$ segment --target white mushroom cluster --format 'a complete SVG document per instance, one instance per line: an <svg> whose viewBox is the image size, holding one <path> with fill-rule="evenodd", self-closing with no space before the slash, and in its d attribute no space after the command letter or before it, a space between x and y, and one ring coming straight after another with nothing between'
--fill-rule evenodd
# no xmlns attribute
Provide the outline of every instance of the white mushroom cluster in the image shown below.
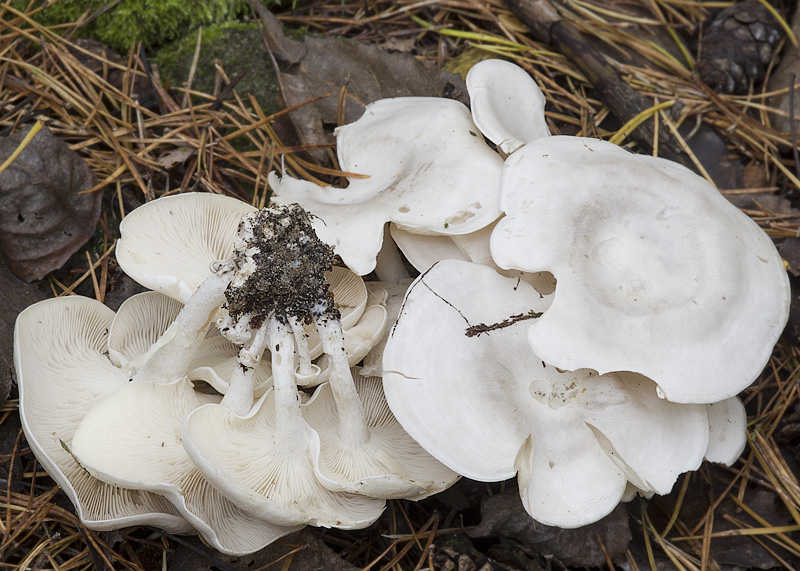
<svg viewBox="0 0 800 571"><path fill-rule="evenodd" d="M704 459L731 465L745 447L746 416L737 394L752 383L764 368L789 316L789 283L782 261L769 237L700 176L668 160L631 153L608 142L580 137L550 136L544 114L544 96L524 69L498 59L478 63L467 76L472 112L456 102L421 98L392 99L371 104L359 121L336 131L341 169L367 176L350 180L346 190L271 175L277 204L298 203L315 215L314 226L353 271L362 275L375 269L379 277L402 274L382 267L377 253L394 247L383 225L391 222L391 237L420 275L389 310L394 322L364 363L383 378L384 393L397 420L427 451L459 474L485 482L517 477L523 504L534 518L549 525L576 527L596 521L637 492L646 495L669 493L680 473L696 469Z"/></svg>
<svg viewBox="0 0 800 571"><path fill-rule="evenodd" d="M118 249L119 264L131 277L154 290L128 299L116 314L95 300L78 297L57 298L33 305L18 316L15 334L15 359L20 390L22 424L37 458L72 500L82 521L93 529L112 529L135 524L155 525L174 533L198 532L210 546L229 554L248 554L305 525L347 528L365 528L380 516L388 498L420 499L449 487L460 476L432 457L404 431L389 410L379 378L353 368L382 337L387 325L384 290L368 292L362 279L349 270L333 266L333 252L314 233L307 214L299 205L257 210L229 197L190 193L156 200L134 211L123 221Z"/></svg>
<svg viewBox="0 0 800 571"><path fill-rule="evenodd" d="M600 519L626 498L670 492L679 474L696 469L704 459L731 465L745 447L745 410L736 395L759 376L788 317L789 284L781 259L767 235L702 178L664 159L632 154L605 141L548 134L543 95L525 71L504 61L483 61L466 78L473 109L443 98L399 98L372 103L360 120L337 131L339 162L344 171L359 173L344 190L271 174L275 206L259 211L232 198L190 193L155 200L129 214L122 223L116 256L125 273L152 291L131 298L115 313L96 301L77 297L50 299L20 313L14 338L23 427L37 457L72 500L84 524L97 530L146 523L177 533L198 532L208 544L230 555L252 552L304 525L360 529L377 520L389 498L421 499L444 489L463 475L484 482L517 477L523 505L534 518L547 524L575 528ZM406 281L397 246L420 275ZM373 272L392 283L368 282L359 277ZM350 268L333 267L335 253Z"/></svg>

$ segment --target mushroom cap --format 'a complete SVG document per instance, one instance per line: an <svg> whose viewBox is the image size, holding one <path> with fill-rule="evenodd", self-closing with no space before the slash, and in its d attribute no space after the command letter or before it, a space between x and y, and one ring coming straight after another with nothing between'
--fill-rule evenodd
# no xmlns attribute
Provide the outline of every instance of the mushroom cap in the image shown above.
<svg viewBox="0 0 800 571"><path fill-rule="evenodd" d="M408 261L419 273L423 272L439 260L452 259L466 261L471 261L467 255L459 249L451 237L442 235L436 236L415 234L402 230L395 225L390 225L390 233L397 246Z"/></svg>
<svg viewBox="0 0 800 571"><path fill-rule="evenodd" d="M340 167L346 171L367 175L369 178L350 178L348 188L321 187L309 182L271 173L269 179L278 204L298 203L316 216L313 225L320 239L333 246L335 251L354 272L364 275L374 270L383 237L384 224L389 221L415 232L433 234L460 234L472 232L490 223L499 216L498 188L502 159L486 145L472 121L469 110L457 101L437 98L410 97L380 100L368 105L362 117L356 122L337 129L337 145Z"/></svg>
<svg viewBox="0 0 800 571"><path fill-rule="evenodd" d="M665 397L674 402L714 403L734 395L750 384L763 369L788 318L789 282L782 261L769 237L706 181L680 165L660 158L632 154L608 142L584 138L556 136L531 142L505 161L502 185L502 207L506 214L493 231L490 245L493 258L501 268L551 272L558 282L552 307L529 329L529 341L536 355L562 369L592 368L602 373L621 370L634 371L655 380Z"/></svg>
<svg viewBox="0 0 800 571"><path fill-rule="evenodd" d="M239 222L242 216L257 209L237 199L208 193L185 193L160 198L140 206L127 215L120 224L121 237L116 246L116 258L123 271L140 284L184 303L211 273L209 266L213 261L230 259Z"/></svg>
<svg viewBox="0 0 800 571"><path fill-rule="evenodd" d="M181 429L184 420L192 410L210 402L218 402L221 397L196 393L188 379L184 378L170 383L130 382L92 408L82 420L73 437L73 452L80 462L93 476L106 483L136 490L144 490L160 494L169 499L212 547L226 554L240 555L256 551L299 528L274 525L244 512L227 500L197 470L181 443Z"/></svg>
<svg viewBox="0 0 800 571"><path fill-rule="evenodd" d="M326 488L336 492L347 492L388 499L420 499L444 490L458 480L459 476L429 454L406 433L392 414L385 399L379 377L364 377L356 367L352 372L355 385L362 404L370 435L366 442L358 446L350 446L343 442L338 433L338 413L332 390L328 382L319 386L310 401L303 406L303 417L320 436L320 452L315 466L317 477Z"/></svg>
<svg viewBox="0 0 800 571"><path fill-rule="evenodd" d="M709 461L721 463L729 466L735 463L745 449L747 438L747 416L744 406L738 397L732 397L722 401L705 405L709 423L709 443L704 457Z"/></svg>
<svg viewBox="0 0 800 571"><path fill-rule="evenodd" d="M173 533L186 533L192 528L167 500L155 494L107 485L89 475L75 460L69 451L74 433L86 412L129 380L126 373L112 364L107 355L109 333L115 313L97 300L76 296L51 299L36 303L20 313L15 326L14 357L20 396L20 416L27 440L39 461L71 500L81 521L91 529L108 530L133 525L154 525Z"/></svg>
<svg viewBox="0 0 800 571"><path fill-rule="evenodd" d="M110 328L108 342L109 358L114 365L123 369L128 373L132 373L167 340L163 335L176 318L183 306L180 302L157 292L143 292L132 296L124 301L119 308Z"/></svg>
<svg viewBox="0 0 800 571"><path fill-rule="evenodd" d="M390 231L394 240L408 261L420 272L424 272L436 262L447 259L467 261L491 267L502 275L517 278L531 284L536 290L545 295L551 294L555 289L555 280L551 273L545 272L522 272L515 270L502 270L493 260L490 249L490 236L497 222L469 234L448 236L430 236L411 233L392 225Z"/></svg>
<svg viewBox="0 0 800 571"><path fill-rule="evenodd" d="M319 435L306 425L311 444L307 450L287 449L275 444L276 424L274 389L270 389L243 418L220 405L210 404L194 410L185 421L183 429L183 444L198 469L223 495L240 508L256 517L287 526L307 524L318 526L357 529L367 527L379 517L386 505L383 500L353 494L332 492L323 487L315 476L314 459L319 453Z"/></svg>
<svg viewBox="0 0 800 571"><path fill-rule="evenodd" d="M488 59L478 63L470 69L466 77L466 84L469 94L473 121L487 138L498 146L507 156L528 142L551 135L544 115L545 99L543 93L524 69L507 61L498 59Z"/></svg>
<svg viewBox="0 0 800 571"><path fill-rule="evenodd" d="M410 287L384 353L384 390L391 410L405 429L422 447L453 470L469 478L485 481L501 481L519 472L520 488L526 508L536 520L553 526L576 527L590 523L608 514L621 499L628 481L645 490L667 493L680 473L698 467L708 446L708 422L703 405L680 405L658 398L653 381L632 373L616 373L599 376L593 370L559 371L535 355L527 342L527 329L537 318L532 316L546 309L548 301L526 283L498 275L492 268L448 259L435 265Z"/></svg>

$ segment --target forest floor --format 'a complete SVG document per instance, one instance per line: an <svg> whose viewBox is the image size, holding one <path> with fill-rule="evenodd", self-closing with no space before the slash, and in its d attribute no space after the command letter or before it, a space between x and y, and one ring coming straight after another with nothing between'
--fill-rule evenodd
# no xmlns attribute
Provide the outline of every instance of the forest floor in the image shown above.
<svg viewBox="0 0 800 571"><path fill-rule="evenodd" d="M80 43L72 32L41 27L26 15L6 10L0 30L0 137L29 129L37 119L81 157L93 172L101 212L93 238L61 267L26 288L4 275L6 330L12 330L14 314L41 297L85 294L115 307L138 289L115 264L114 251L120 219L138 205L164 194L192 190L231 195L259 206L268 201L267 173L283 163L296 177L333 183L340 182L330 128L345 121L369 90L384 98L389 80L412 95L463 96L463 75L475 61L491 56L515 61L533 76L547 97L546 113L552 133L605 138L636 152L671 157L713 181L727 197L775 239L793 280L800 274L800 161L796 134L792 128L797 40L789 30L794 4L739 3L721 20L725 33L716 35L710 20L733 3L684 0L382 1L305 2L276 12L284 27L305 29L321 47L322 63L300 59L280 76L279 85L298 87L286 101L296 111L326 99L316 110L317 125L298 139L293 127L307 115L282 112L270 116L254 96L236 89L240 71L233 62L217 61L215 92L186 94L187 85L171 85L151 68L144 49L114 56L100 46ZM599 524L563 533L522 521L515 481L488 484L463 480L447 492L419 502L390 501L384 516L370 528L357 531L307 529L249 557L227 558L197 540L144 527L99 533L83 526L68 500L35 460L20 427L16 388L0 410L0 570L75 569L308 569L453 570L605 568L702 570L800 568L800 419L798 325L794 309L790 324L761 377L740 395L748 411L748 444L740 459L731 467L709 464L680 477L671 495L631 501ZM355 75L343 86L334 73L362 57L378 87ZM412 56L431 72L421 87L413 68L399 61ZM376 46L380 55L373 57L341 46L337 37L349 38L348 46ZM758 30L776 30L774 43ZM272 49L287 49L273 34Z"/></svg>

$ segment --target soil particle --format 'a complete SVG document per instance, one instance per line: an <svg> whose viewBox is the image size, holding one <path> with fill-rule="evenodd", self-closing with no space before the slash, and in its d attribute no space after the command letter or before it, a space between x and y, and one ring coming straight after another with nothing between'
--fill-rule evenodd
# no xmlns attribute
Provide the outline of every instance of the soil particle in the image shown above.
<svg viewBox="0 0 800 571"><path fill-rule="evenodd" d="M333 249L320 240L311 226L310 215L298 205L294 204L290 206L262 209L241 222L239 232L245 243L233 260L240 270L250 262L254 263L255 268L241 285L231 284L226 291L226 306L232 318L237 321L246 314L251 314L250 324L253 329L260 327L264 320L274 312L277 318L284 320L289 317L295 317L309 323L314 318L323 316L339 320L339 312L334 308L332 295L325 277L325 272L331 270L334 259ZM251 225L252 233L244 226Z"/></svg>

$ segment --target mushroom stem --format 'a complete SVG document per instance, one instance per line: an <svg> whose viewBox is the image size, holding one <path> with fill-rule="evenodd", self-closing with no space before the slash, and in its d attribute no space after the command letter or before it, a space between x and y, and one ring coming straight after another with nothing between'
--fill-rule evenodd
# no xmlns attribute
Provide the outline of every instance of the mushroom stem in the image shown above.
<svg viewBox="0 0 800 571"><path fill-rule="evenodd" d="M294 375L294 338L286 324L282 323L278 317L274 315L268 320L267 331L271 353L271 358L275 404L276 428L274 438L274 442L278 452L288 455L298 454L298 450L305 450L309 444L309 439L306 422L303 418L300 406L300 401Z"/></svg>
<svg viewBox="0 0 800 571"><path fill-rule="evenodd" d="M357 445L368 442L370 435L362 404L352 377L345 348L341 326L338 320L327 317L320 317L314 320L320 334L324 353L328 354L330 361L330 368L329 381L337 407L339 422L338 432L341 439L348 444Z"/></svg>
<svg viewBox="0 0 800 571"><path fill-rule="evenodd" d="M296 346L296 351L298 358L298 362L297 373L301 376L306 376L311 375L313 371L310 353L308 345L307 335L300 320L295 317L289 317L288 320L293 333Z"/></svg>
<svg viewBox="0 0 800 571"><path fill-rule="evenodd" d="M225 291L231 279L230 267L221 267L218 271L207 278L190 298L175 320L154 345L159 348L152 354L135 374L133 379L137 381L147 381L163 383L173 381L184 375L190 364L201 341L205 335L211 320L225 299Z"/></svg>
<svg viewBox="0 0 800 571"><path fill-rule="evenodd" d="M253 405L255 383L254 372L260 361L268 342L267 325L263 323L261 327L252 332L249 340L242 345L238 355L238 361L231 378L228 390L221 402L221 404L239 416L245 416Z"/></svg>

